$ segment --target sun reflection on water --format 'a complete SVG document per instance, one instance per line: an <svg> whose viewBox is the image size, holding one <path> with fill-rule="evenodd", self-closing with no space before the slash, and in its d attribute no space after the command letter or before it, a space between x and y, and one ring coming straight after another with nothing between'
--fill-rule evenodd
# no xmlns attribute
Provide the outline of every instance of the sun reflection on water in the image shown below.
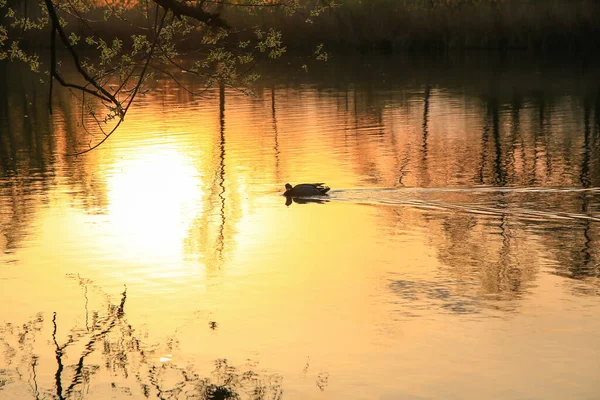
<svg viewBox="0 0 600 400"><path fill-rule="evenodd" d="M182 243L195 216L202 212L202 195L201 174L193 165L192 160L181 152L163 145L144 146L143 151L128 154L131 156L115 163L114 168L117 172L107 177L108 201L108 230L119 237L119 248L124 259L134 257L141 263L150 261L182 259Z"/></svg>

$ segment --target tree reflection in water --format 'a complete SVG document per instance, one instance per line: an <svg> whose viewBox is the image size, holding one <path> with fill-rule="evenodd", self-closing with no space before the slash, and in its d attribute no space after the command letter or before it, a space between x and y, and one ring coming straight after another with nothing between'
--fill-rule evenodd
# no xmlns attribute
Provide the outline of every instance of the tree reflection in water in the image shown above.
<svg viewBox="0 0 600 400"><path fill-rule="evenodd" d="M257 371L258 363L252 361L241 367L233 365L226 359L215 359L213 370L204 377L189 366L181 366L171 361L157 360L152 349L154 345L146 343L127 319L125 308L127 297L127 289L121 293L118 304L111 304L107 297L105 308L90 313L87 296L88 289L99 291L89 280L75 277L84 291L86 310L86 328L72 326L65 340L60 334L65 328L61 326L61 315L54 312L50 319L41 312L22 324L9 322L0 328L0 344L6 369L0 369L0 392L10 387L11 393L20 393L25 399L28 393L33 399L83 399L92 386L100 387L107 379L101 374L108 374L113 396L119 392L129 397L138 391L144 398L211 400L242 399L281 399L283 377L276 374L266 374ZM128 387L118 382L127 381L134 376L137 387ZM53 353L54 360L53 367L48 367L49 353ZM319 375L317 385L323 387L323 376ZM45 368L41 371L40 364L45 364Z"/></svg>

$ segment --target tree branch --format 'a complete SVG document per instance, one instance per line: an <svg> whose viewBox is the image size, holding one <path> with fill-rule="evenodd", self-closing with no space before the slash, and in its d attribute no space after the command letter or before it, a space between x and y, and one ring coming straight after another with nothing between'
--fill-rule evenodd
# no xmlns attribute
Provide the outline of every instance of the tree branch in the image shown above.
<svg viewBox="0 0 600 400"><path fill-rule="evenodd" d="M130 95L129 101L124 109L121 109L120 119L110 132L106 133L104 138L94 145L87 149L70 155L74 155L76 156L84 154L93 150L103 144L117 129L124 120L124 117L137 94L142 84L153 54L157 44L167 15L166 9L155 32L155 36L152 44L148 52L148 56L140 74L138 82ZM157 13L156 17L158 18L158 6L157 9Z"/></svg>
<svg viewBox="0 0 600 400"><path fill-rule="evenodd" d="M210 13L204 10L200 7L196 7L174 0L154 0L155 3L167 10L171 10L175 16L181 19L181 16L187 16L205 23L210 26L228 29L231 27L220 17L219 13Z"/></svg>
<svg viewBox="0 0 600 400"><path fill-rule="evenodd" d="M70 43L69 40L61 26L56 10L51 0L44 0L52 23L52 32L58 32L60 39L71 55L78 71L84 79L97 89L98 93L88 89L84 90L91 94L104 100L109 101L115 105L120 115L122 114L122 108L120 103L114 96L101 86L98 82L88 75L81 65L78 54ZM52 71L55 78L63 85L64 80L57 74L55 64L53 64ZM77 88L83 90L81 86ZM54 51L53 54L55 56Z"/></svg>

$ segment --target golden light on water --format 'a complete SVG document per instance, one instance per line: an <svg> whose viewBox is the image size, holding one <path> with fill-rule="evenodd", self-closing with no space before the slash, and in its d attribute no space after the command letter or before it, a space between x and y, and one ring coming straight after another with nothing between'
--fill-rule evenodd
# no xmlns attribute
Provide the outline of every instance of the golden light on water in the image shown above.
<svg viewBox="0 0 600 400"><path fill-rule="evenodd" d="M108 218L106 230L118 234L123 259L135 258L140 263L151 260L164 259L180 259L182 255L182 241L188 233L190 223L198 213L202 212L202 183L200 174L193 165L192 161L181 152L169 146L153 145L143 147L141 152L127 154L131 157L121 159L111 168L115 171L107 178Z"/></svg>
<svg viewBox="0 0 600 400"><path fill-rule="evenodd" d="M564 346L554 352L556 373L588 385L595 361L596 319L583 329L579 323L599 306L590 296L571 293L587 284L552 273L571 261L572 250L582 255L599 234L595 225L588 229L582 221L532 222L509 214L516 202L514 194L463 190L443 192L455 178L466 188L473 178L496 166L495 147L478 139L478 131L433 101L430 131L422 136L423 102L419 100L404 108L391 97L381 110L356 95L284 88L256 100L243 97L211 98L198 107L174 96L163 102L147 98L122 131L105 146L72 164L60 165L47 202L27 203L38 194L14 189L14 203L2 202L4 223L27 228L4 241L16 243L6 254L16 260L0 272L8 279L0 298L6 305L19 298L19 306L2 313L18 327L35 313L44 313L46 330L37 342L47 362L35 371L48 387L55 381L57 350L72 334L83 346L66 346L65 371L73 371L88 338L106 330L111 332L90 346L96 352L82 363L98 371L90 376L90 394L101 385L131 389L132 398L144 398L137 390L148 382L161 385L160 373L176 386L183 370L203 379L214 369L214 361L227 359L239 369L246 360L262 380L265 370L279 375L290 398L370 398L379 389L391 399L402 392L428 398L432 391L413 382L456 388L472 387L471 376L483 384L471 392L483 397L497 389L496 381L485 384L485 375L504 371L503 381L529 395L528 385L539 383L548 369L537 362L547 356L539 345L542 329L548 343L573 338L577 346ZM282 184L323 179L333 189L327 204L284 204ZM501 199L501 213L468 213L468 206L481 202L491 209ZM537 365L540 380L520 380ZM54 312L57 316L57 344L52 340ZM562 171L560 156L554 158L553 170ZM486 112L468 117L480 123ZM419 182L431 182L431 188L414 187ZM576 208L582 198L569 195ZM30 214L8 219L23 209ZM445 135L462 128L464 135ZM15 344L18 359L25 350ZM538 157L523 150L523 157ZM0 364L0 372L13 367ZM518 182L520 170L511 173Z"/></svg>

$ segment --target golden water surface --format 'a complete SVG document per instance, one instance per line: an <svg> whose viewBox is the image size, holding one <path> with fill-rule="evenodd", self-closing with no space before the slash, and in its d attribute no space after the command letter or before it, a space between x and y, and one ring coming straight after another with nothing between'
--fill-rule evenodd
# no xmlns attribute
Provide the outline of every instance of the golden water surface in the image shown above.
<svg viewBox="0 0 600 400"><path fill-rule="evenodd" d="M362 75L327 81L288 78L256 88L255 98L217 89L195 99L166 79L136 104L117 133L98 149L77 158L65 154L84 149L91 138L81 128L77 105L66 91L55 96L53 115L48 114L45 89L7 69L1 108L0 249L0 399L228 399L353 399L466 398L593 399L600 393L600 247L600 92L587 91L589 77L567 78L550 70L503 78L495 71L470 77L478 83L456 82L451 75L416 73L396 82L387 74L365 64ZM284 183L325 182L333 189L323 202L297 201L285 206Z"/></svg>

